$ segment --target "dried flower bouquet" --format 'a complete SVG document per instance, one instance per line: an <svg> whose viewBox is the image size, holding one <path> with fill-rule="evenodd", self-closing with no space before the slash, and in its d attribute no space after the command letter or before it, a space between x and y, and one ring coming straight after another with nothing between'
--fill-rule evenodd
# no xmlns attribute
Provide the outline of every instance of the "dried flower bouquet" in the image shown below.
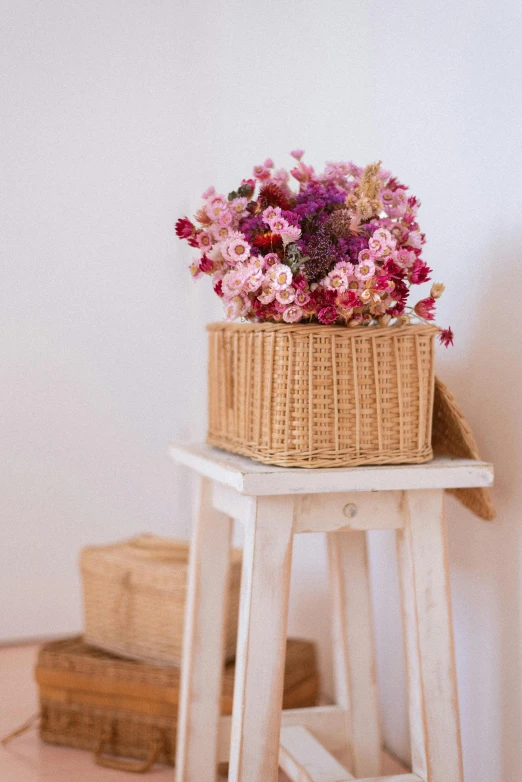
<svg viewBox="0 0 522 782"><path fill-rule="evenodd" d="M425 238L417 221L419 202L415 196L408 196L406 187L377 163L362 168L351 162L328 163L320 175L303 162L303 151L297 149L291 153L297 163L291 170L275 169L271 158L253 168L253 177L243 180L238 188L226 197L211 187L203 194L204 204L195 216L195 223L184 217L176 222L176 234L200 251L200 257L189 266L193 276L212 275L215 293L223 299L227 321L242 318L255 322L292 323L306 322L353 327L372 323L406 325L412 317L425 322L434 320L436 302L445 288L441 283L432 284L430 295L410 307L408 303L411 287L430 280L431 270L421 256ZM453 343L453 332L448 328L440 330L439 339L446 346ZM299 184L297 193L290 188L291 176Z"/></svg>

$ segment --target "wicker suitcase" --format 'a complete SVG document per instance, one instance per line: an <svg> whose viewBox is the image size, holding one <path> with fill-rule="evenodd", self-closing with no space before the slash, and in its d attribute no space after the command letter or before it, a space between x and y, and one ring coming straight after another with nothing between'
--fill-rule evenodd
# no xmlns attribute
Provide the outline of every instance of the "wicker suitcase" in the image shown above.
<svg viewBox="0 0 522 782"><path fill-rule="evenodd" d="M106 651L132 659L164 665L180 665L189 546L187 542L173 540L151 535L142 535L129 540L110 545L86 547L82 550L80 560L83 588L84 618L84 636L87 643ZM226 636L226 660L233 659L236 645L241 569L241 551L233 550L232 554Z"/></svg>
<svg viewBox="0 0 522 782"><path fill-rule="evenodd" d="M155 761L173 765L175 753L175 733L179 688L179 669L171 666L159 666L122 659L88 646L80 636L48 643L40 649L35 675L39 687L41 712L40 735L44 741L93 751L101 764L133 770L147 769ZM319 689L315 649L311 642L290 639L287 644L283 708L296 708L316 705ZM234 663L229 663L225 670L221 708L223 714L231 714L234 676ZM120 759L135 758L133 766Z"/></svg>

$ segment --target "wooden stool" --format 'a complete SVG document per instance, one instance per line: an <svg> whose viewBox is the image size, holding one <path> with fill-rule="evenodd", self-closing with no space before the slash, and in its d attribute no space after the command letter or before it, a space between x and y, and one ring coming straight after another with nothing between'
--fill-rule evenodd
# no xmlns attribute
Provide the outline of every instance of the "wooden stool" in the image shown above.
<svg viewBox="0 0 522 782"><path fill-rule="evenodd" d="M491 486L493 474L491 465L471 460L438 458L428 464L306 470L271 467L203 445L191 446L171 446L172 459L195 470L201 477L200 498L192 533L179 714L176 782L214 782L218 763L230 760L229 782L276 782L279 765L294 782L342 782L349 780L408 782L462 782L463 778L444 513L444 488ZM283 678L293 534L318 531L327 532L337 705L282 711ZM381 740L366 542L366 530L396 528L408 681L413 773L390 777L381 776ZM243 520L245 531L233 717L219 717L219 699L223 666L223 637L232 519ZM331 753L345 753L349 772Z"/></svg>

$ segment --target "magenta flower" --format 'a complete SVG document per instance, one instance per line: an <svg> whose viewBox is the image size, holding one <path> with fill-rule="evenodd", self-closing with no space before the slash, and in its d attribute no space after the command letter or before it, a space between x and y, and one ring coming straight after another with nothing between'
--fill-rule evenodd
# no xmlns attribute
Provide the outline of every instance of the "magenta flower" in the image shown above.
<svg viewBox="0 0 522 782"><path fill-rule="evenodd" d="M195 234L196 229L194 225L188 218L184 217L178 219L175 225L175 231L178 238L183 239L187 239Z"/></svg>
<svg viewBox="0 0 522 782"><path fill-rule="evenodd" d="M428 297L421 300L415 305L414 310L419 317L429 321L434 320L435 314L436 303L434 297Z"/></svg>
<svg viewBox="0 0 522 782"><path fill-rule="evenodd" d="M450 327L441 330L438 336L440 342L446 347L453 346L454 342L454 334L451 328Z"/></svg>
<svg viewBox="0 0 522 782"><path fill-rule="evenodd" d="M318 319L322 324L327 325L334 324L338 317L338 313L336 307L332 306L327 306L322 308L321 308L317 314Z"/></svg>

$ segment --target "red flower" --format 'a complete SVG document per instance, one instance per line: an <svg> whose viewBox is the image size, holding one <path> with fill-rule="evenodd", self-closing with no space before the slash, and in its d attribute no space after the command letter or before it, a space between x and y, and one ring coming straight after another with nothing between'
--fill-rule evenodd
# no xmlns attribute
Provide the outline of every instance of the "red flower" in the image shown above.
<svg viewBox="0 0 522 782"><path fill-rule="evenodd" d="M306 278L301 273L297 273L293 279L293 283L296 288L302 290L306 289L306 288L308 284Z"/></svg>
<svg viewBox="0 0 522 782"><path fill-rule="evenodd" d="M326 325L330 325L334 323L338 318L338 312L335 307L330 305L322 308L318 311L318 319L322 324Z"/></svg>
<svg viewBox="0 0 522 782"><path fill-rule="evenodd" d="M398 266L395 261L391 259L387 259L383 265L383 269L386 275L394 281L403 279L406 273L405 270Z"/></svg>
<svg viewBox="0 0 522 782"><path fill-rule="evenodd" d="M425 282L431 279L429 275L430 275L432 271L422 259L417 258L414 263L412 269L410 273L410 280L412 284L420 284Z"/></svg>
<svg viewBox="0 0 522 782"><path fill-rule="evenodd" d="M200 261L199 267L202 272L208 273L213 271L213 264L212 260L207 257L204 253Z"/></svg>
<svg viewBox="0 0 522 782"><path fill-rule="evenodd" d="M356 307L360 305L360 301L357 295L354 291L350 290L338 296L338 301L339 305L345 309L351 309Z"/></svg>
<svg viewBox="0 0 522 782"><path fill-rule="evenodd" d="M429 321L433 320L435 316L436 303L434 297L428 297L421 300L415 305L414 310L417 315L422 318Z"/></svg>
<svg viewBox="0 0 522 782"><path fill-rule="evenodd" d="M373 285L373 288L378 291L387 291L389 288L390 278L388 278L387 274L383 274L377 277Z"/></svg>
<svg viewBox="0 0 522 782"><path fill-rule="evenodd" d="M446 347L453 346L454 335L450 326L446 329L442 329L440 332L438 337L440 342Z"/></svg>
<svg viewBox="0 0 522 782"><path fill-rule="evenodd" d="M219 280L214 287L214 291L219 297L223 297L222 282L222 280Z"/></svg>
<svg viewBox="0 0 522 782"><path fill-rule="evenodd" d="M186 217L177 220L175 227L175 231L177 236L181 239L188 239L194 235L196 229L193 223Z"/></svg>
<svg viewBox="0 0 522 782"><path fill-rule="evenodd" d="M264 209L270 206L275 207L279 207L283 210L289 210L291 207L291 203L288 197L281 187L272 182L261 187L257 201L261 206Z"/></svg>
<svg viewBox="0 0 522 782"><path fill-rule="evenodd" d="M387 181L386 187L394 192L398 189L408 190L408 187L402 184L394 177Z"/></svg>
<svg viewBox="0 0 522 782"><path fill-rule="evenodd" d="M394 318L398 317L404 313L405 309L405 301L399 301L396 305L392 307L387 310L387 314L391 315Z"/></svg>
<svg viewBox="0 0 522 782"><path fill-rule="evenodd" d="M261 249L266 249L272 251L282 248L283 245L281 236L279 234L275 234L271 232L257 234L253 237L252 242L255 246Z"/></svg>

